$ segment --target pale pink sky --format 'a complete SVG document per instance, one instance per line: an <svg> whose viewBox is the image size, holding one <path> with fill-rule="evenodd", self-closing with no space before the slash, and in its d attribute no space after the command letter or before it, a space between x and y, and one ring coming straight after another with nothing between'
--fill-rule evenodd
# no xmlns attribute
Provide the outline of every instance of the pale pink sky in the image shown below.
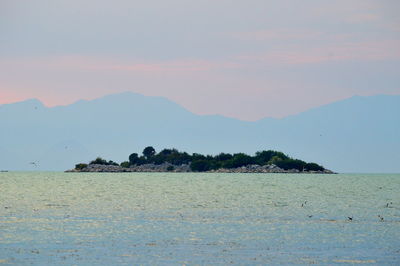
<svg viewBox="0 0 400 266"><path fill-rule="evenodd" d="M165 1L93 1L61 0L52 2L41 0L29 2L20 0L5 0L0 3L0 104L13 102L36 97L49 106L68 104L80 99L93 99L107 94L131 91L153 96L165 96L197 114L220 114L247 120L254 120L266 117L281 117L355 95L400 94L400 31L399 2L392 0L316 1L273 1L262 0L234 2L226 0L214 1L208 0L190 1L177 0Z"/></svg>

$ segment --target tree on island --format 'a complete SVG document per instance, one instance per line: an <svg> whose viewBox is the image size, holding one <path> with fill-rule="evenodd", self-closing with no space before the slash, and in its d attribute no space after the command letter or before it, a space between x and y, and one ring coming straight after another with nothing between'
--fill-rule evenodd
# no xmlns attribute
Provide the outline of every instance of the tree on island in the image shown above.
<svg viewBox="0 0 400 266"><path fill-rule="evenodd" d="M75 169L80 170L81 170L87 167L89 165L84 163L80 163L75 165Z"/></svg>
<svg viewBox="0 0 400 266"><path fill-rule="evenodd" d="M147 159L148 159L155 155L156 151L155 150L152 146L149 146L145 148L142 153L143 153L143 154L146 158Z"/></svg>
<svg viewBox="0 0 400 266"><path fill-rule="evenodd" d="M119 164L115 162L110 160L111 161L106 161L106 160L100 157L97 157L97 158L89 163L90 164L108 165L111 165L118 166Z"/></svg>
<svg viewBox="0 0 400 266"><path fill-rule="evenodd" d="M135 165L139 163L140 161L139 157L137 153L132 153L129 157L129 161L130 165Z"/></svg>

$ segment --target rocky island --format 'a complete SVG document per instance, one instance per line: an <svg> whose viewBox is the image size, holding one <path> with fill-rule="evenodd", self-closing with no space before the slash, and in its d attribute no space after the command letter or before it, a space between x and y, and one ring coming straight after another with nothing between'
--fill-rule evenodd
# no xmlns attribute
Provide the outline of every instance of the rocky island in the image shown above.
<svg viewBox="0 0 400 266"><path fill-rule="evenodd" d="M113 161L108 161L99 157L88 164L82 163L76 165L74 169L65 172L204 172L227 173L308 173L333 174L334 172L323 167L315 163L308 163L298 159L294 159L281 152L270 150L258 152L253 156L242 153L231 154L227 153L221 153L215 156L198 154L198 153L189 154L185 152L181 152L176 149L164 149L157 154L153 147L149 146L144 149L141 156L136 153L132 153L129 157L129 161L125 161L119 164Z"/></svg>

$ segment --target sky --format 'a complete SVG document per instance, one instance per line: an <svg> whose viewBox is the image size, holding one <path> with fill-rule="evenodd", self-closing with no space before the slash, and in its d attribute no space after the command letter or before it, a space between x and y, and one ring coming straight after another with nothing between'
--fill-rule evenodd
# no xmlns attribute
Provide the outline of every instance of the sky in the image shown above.
<svg viewBox="0 0 400 266"><path fill-rule="evenodd" d="M217 114L252 121L266 117L283 117L356 95L400 94L400 0L250 0L246 1L222 0L150 0L146 1L124 0L0 0L0 105L32 98L40 99L47 106L66 105L81 99L93 99L109 94L130 91L149 96L163 96L198 114Z"/></svg>

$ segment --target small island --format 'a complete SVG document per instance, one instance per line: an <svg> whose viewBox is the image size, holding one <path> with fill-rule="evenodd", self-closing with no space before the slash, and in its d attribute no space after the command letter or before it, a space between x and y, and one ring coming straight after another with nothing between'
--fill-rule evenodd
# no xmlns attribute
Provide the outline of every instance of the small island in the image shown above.
<svg viewBox="0 0 400 266"><path fill-rule="evenodd" d="M99 157L87 164L83 163L77 164L74 169L65 172L205 172L228 173L310 173L333 174L333 171L326 169L322 166L312 162L308 163L298 159L294 159L281 152L270 150L257 152L252 156L242 153L228 154L230 153L221 153L215 156L209 155L204 155L196 153L190 154L186 152L181 152L176 149L164 149L157 153L153 147L149 146L143 150L141 157L136 153L132 153L127 160L119 164L113 161L108 161Z"/></svg>

